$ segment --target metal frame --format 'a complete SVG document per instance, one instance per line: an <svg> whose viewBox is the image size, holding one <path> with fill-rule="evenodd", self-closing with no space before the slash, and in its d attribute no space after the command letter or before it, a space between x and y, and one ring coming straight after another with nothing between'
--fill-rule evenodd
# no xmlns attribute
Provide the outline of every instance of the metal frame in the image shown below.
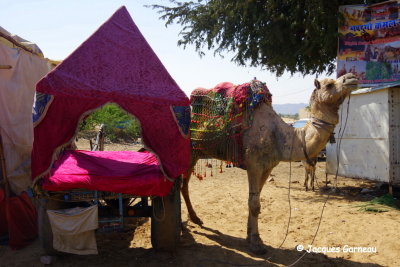
<svg viewBox="0 0 400 267"><path fill-rule="evenodd" d="M124 225L124 218L141 217L152 217L152 207L148 203L149 197L140 197L126 194L101 191L82 190L76 189L78 190L72 190L56 192L50 191L41 191L45 194L38 195L39 199L41 197L45 198L54 199L58 196L59 201L69 203L88 202L92 202L97 205L101 208L102 202L101 200L109 200L118 199L118 216L101 216L99 213L99 224L104 224L115 223L118 225L116 226L99 228L100 231L107 232L115 230L119 230L123 229ZM132 206L124 206L124 199L136 199L140 198L139 202ZM128 210L134 210L134 214L130 216L128 214Z"/></svg>

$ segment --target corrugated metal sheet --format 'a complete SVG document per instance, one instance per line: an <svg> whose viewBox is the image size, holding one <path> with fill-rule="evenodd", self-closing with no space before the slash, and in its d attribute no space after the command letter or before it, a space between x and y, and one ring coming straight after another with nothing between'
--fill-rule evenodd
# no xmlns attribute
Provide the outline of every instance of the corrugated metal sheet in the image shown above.
<svg viewBox="0 0 400 267"><path fill-rule="evenodd" d="M389 94L389 109L390 127L389 131L390 141L390 150L389 148L390 156L390 181L394 184L400 184L400 88L391 88L388 90Z"/></svg>
<svg viewBox="0 0 400 267"><path fill-rule="evenodd" d="M389 88L395 87L399 87L400 85L400 81L396 81L396 82L385 84L377 86L366 88L359 89L355 91L352 92L353 95L359 94L363 94L370 93L376 91L385 90Z"/></svg>
<svg viewBox="0 0 400 267"><path fill-rule="evenodd" d="M344 125L346 120L347 100L345 100L339 111L342 116L341 120L335 129L336 144L331 144L327 146L327 161L326 170L328 174L336 174L337 164L337 146L341 140L339 159L339 175L349 177L362 178L366 178L379 181L389 182L389 157L389 115L388 90L376 90L366 94L359 94L351 96L346 128L343 132ZM343 133L339 136L340 128Z"/></svg>

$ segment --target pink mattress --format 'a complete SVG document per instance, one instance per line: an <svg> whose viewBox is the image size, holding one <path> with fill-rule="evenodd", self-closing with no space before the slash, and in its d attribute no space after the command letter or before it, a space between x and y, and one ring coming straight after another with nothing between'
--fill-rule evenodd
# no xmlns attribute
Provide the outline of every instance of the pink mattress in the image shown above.
<svg viewBox="0 0 400 267"><path fill-rule="evenodd" d="M167 179L160 170L159 165L155 156L149 152L117 151L95 151L69 150L62 153L54 164L49 176L46 176L43 180L42 189L50 191L59 191L75 189L83 189L104 191L129 194L141 196L164 196L168 194L172 187L173 183Z"/></svg>

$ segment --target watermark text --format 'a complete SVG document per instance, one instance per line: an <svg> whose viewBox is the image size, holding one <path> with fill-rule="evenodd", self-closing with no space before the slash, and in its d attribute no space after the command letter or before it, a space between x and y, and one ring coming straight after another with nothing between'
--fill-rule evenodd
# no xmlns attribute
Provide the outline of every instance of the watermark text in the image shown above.
<svg viewBox="0 0 400 267"><path fill-rule="evenodd" d="M324 253L322 254L331 253L341 253L339 252L348 253L377 253L377 248L375 247L350 246L349 245L339 246L322 246L318 247L318 246L307 245L305 246L300 244L296 246L296 250L300 252L304 251L308 253Z"/></svg>

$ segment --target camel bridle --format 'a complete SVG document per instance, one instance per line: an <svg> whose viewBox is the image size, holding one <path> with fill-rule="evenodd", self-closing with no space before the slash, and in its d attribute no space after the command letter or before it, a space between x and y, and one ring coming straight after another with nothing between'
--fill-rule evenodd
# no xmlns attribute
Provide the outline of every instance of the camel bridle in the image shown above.
<svg viewBox="0 0 400 267"><path fill-rule="evenodd" d="M322 129L331 134L333 131L335 127L335 125L327 122L323 120L313 117L311 119L311 125L318 129ZM305 136L306 135L305 131L305 127L301 132L302 147L304 155L306 159L306 161L309 165L313 166L315 165L313 161L310 158L307 152Z"/></svg>
<svg viewBox="0 0 400 267"><path fill-rule="evenodd" d="M322 129L330 133L334 130L335 126L334 124L330 123L320 119L313 117L311 119L311 123L315 128Z"/></svg>

